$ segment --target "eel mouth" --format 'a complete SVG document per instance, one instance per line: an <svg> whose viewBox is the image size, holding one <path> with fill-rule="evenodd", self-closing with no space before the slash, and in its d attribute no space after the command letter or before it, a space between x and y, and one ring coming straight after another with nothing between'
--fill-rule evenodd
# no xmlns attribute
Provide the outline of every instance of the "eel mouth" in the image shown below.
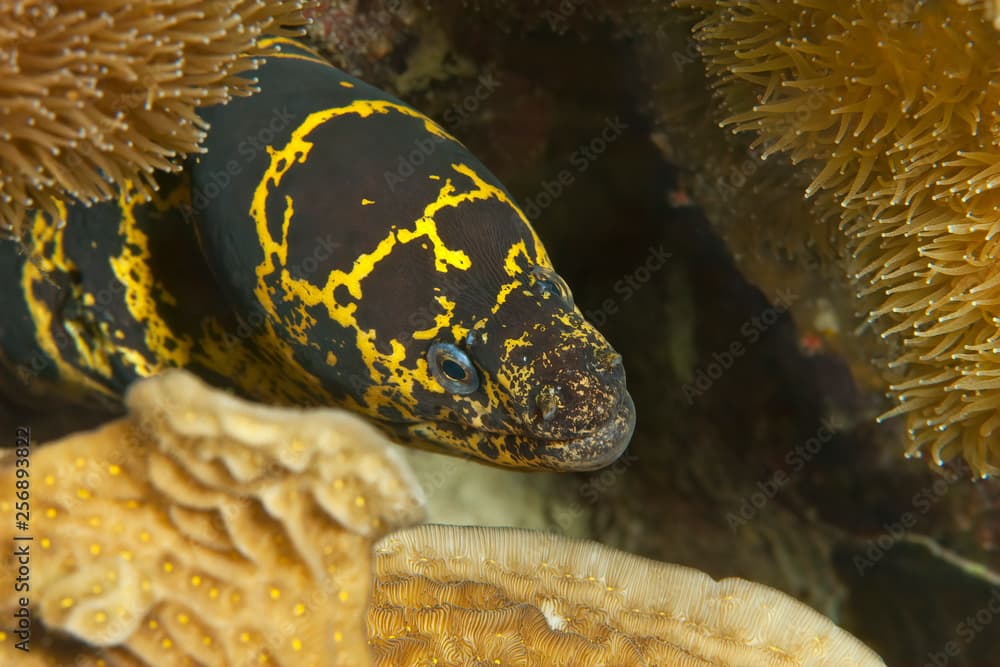
<svg viewBox="0 0 1000 667"><path fill-rule="evenodd" d="M623 454L629 443L634 432L636 417L634 402L626 391L622 397L617 410L603 424L575 438L569 439L536 439L533 447L538 463L534 467L565 471L585 471L603 468L613 463Z"/></svg>
<svg viewBox="0 0 1000 667"><path fill-rule="evenodd" d="M574 438L564 439L547 438L527 432L489 430L451 421L425 421L405 423L381 421L383 426L402 439L426 449L439 452L443 449L452 454L472 457L506 468L529 470L547 470L564 472L587 471L603 468L613 463L623 454L631 439L636 423L635 405L626 390L616 402L617 406L607 420Z"/></svg>

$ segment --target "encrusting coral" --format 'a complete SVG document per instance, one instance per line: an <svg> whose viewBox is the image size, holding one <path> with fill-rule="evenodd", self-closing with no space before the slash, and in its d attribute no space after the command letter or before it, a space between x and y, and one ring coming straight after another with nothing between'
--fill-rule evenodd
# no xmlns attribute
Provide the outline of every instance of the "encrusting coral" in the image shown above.
<svg viewBox="0 0 1000 667"><path fill-rule="evenodd" d="M29 455L32 485L30 608L35 624L31 654L16 651L11 623L20 601L6 595L0 605L0 661L29 665L213 665L518 664L561 665L602 664L851 666L874 667L884 664L872 651L820 614L772 588L738 579L716 581L691 568L654 562L592 542L527 530L430 525L405 528L423 519L424 496L400 455L382 435L351 413L326 409L304 411L255 405L210 388L185 371L176 370L138 382L128 393L129 417L34 449ZM0 463L0 511L11 516L17 466L8 452ZM11 591L19 569L13 551L5 553L0 584Z"/></svg>
<svg viewBox="0 0 1000 667"><path fill-rule="evenodd" d="M389 530L422 519L422 494L393 446L371 426L346 412L283 410L254 405L209 388L184 371L174 371L136 384L127 397L130 417L35 449L30 455L32 483L30 600L35 624L81 641L48 649L35 640L30 656L14 650L9 626L16 601L6 594L1 605L8 632L0 645L0 663L21 665L27 656L42 664L60 664L155 665L364 665L370 660L363 624L372 567L371 543ZM11 517L14 469L9 462L0 473L2 515ZM0 573L0 585L11 592L17 567L7 549Z"/></svg>
<svg viewBox="0 0 1000 667"><path fill-rule="evenodd" d="M379 665L454 664L558 665L622 665L653 664L679 666L739 665L743 667L789 665L874 667L885 664L872 650L809 607L767 586L733 578L715 581L704 573L682 566L660 563L588 541L517 529L424 525L393 532L376 544L376 584L368 616L368 631Z"/></svg>
<svg viewBox="0 0 1000 667"><path fill-rule="evenodd" d="M961 454L983 477L1000 471L1000 236L1000 33L995 29L996 3L968 2L832 2L679 0L678 5L700 9L705 16L694 29L728 128L757 133L755 145L765 156L783 151L813 178L804 194L828 193L839 206L838 224L832 232L846 252L849 275L870 309L869 319L893 351L886 374L896 406L883 417L905 414L912 455L927 451L938 465Z"/></svg>
<svg viewBox="0 0 1000 667"><path fill-rule="evenodd" d="M301 0L265 2L250 0L154 0L138 3L121 0L69 0L57 3L43 0L0 3L0 229L19 235L26 208L41 208L55 215L53 199L70 197L86 203L108 198L127 181L151 189L153 169L176 170L183 155L197 151L207 128L194 112L197 107L221 103L233 96L252 92L253 79L243 75L258 65L252 56L266 53L259 40L263 33L288 34L289 28L303 24Z"/></svg>

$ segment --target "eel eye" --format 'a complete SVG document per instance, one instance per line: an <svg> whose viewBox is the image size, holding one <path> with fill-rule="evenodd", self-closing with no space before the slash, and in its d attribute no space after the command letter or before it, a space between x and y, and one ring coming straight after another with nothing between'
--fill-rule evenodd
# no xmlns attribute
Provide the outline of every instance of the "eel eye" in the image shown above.
<svg viewBox="0 0 1000 667"><path fill-rule="evenodd" d="M557 296L562 299L571 307L573 306L573 299L572 294L568 286L562 278L552 270L541 266L534 266L531 271L533 289L542 296L549 295Z"/></svg>
<svg viewBox="0 0 1000 667"><path fill-rule="evenodd" d="M429 366L435 379L449 392L462 395L467 395L479 388L479 376L465 352L454 345L449 343L435 343L430 346L427 355Z"/></svg>

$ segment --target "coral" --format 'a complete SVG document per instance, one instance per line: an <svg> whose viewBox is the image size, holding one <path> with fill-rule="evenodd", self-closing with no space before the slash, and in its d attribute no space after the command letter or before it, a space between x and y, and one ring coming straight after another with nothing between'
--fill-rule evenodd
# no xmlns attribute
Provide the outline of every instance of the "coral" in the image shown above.
<svg viewBox="0 0 1000 667"><path fill-rule="evenodd" d="M126 180L154 190L153 169L176 170L183 155L197 151L207 128L194 112L197 107L222 103L234 95L250 94L254 81L243 75L257 66L252 56L267 52L258 41L263 32L282 34L303 23L300 0L259 3L249 0L155 0L138 4L121 0L49 2L42 0L28 0L0 4L0 185L0 227L19 235L26 208L38 207L55 214L54 198L70 197L87 203L109 198Z"/></svg>
<svg viewBox="0 0 1000 667"><path fill-rule="evenodd" d="M725 123L735 132L752 131L764 157L783 151L812 178L804 194L832 196L839 213L833 232L847 255L848 273L893 356L885 372L896 407L883 416L906 415L910 455L927 451L938 465L961 454L982 476L1000 472L1000 447L995 432L1000 425L1000 312L1000 269L997 265L1000 167L1000 40L983 3L941 2L816 3L684 0L676 4L701 9L705 15L694 31L714 84Z"/></svg>
<svg viewBox="0 0 1000 667"><path fill-rule="evenodd" d="M426 525L394 532L376 544L376 584L368 616L368 632L379 664L534 664L557 665L614 664L721 665L836 665L875 666L883 664L877 655L825 617L789 597L763 585L733 578L716 582L698 570L651 561L592 542L515 529Z"/></svg>
<svg viewBox="0 0 1000 667"><path fill-rule="evenodd" d="M422 518L422 494L394 448L368 424L345 412L282 410L254 405L209 388L183 371L174 371L137 383L127 395L130 417L41 447L31 452L33 552L30 601L45 631L61 632L84 643L50 650L49 664L66 664L66 650L111 664L183 664L360 665L369 659L362 623L372 568L370 544L391 529ZM2 513L11 517L14 468L9 459L0 476ZM9 592L17 567L7 550L0 582ZM4 618L12 619L11 596L4 596ZM2 648L18 664L9 635Z"/></svg>
<svg viewBox="0 0 1000 667"><path fill-rule="evenodd" d="M967 5L981 5L987 19L992 22L995 29L1000 30L1000 0L959 0L960 4Z"/></svg>
<svg viewBox="0 0 1000 667"><path fill-rule="evenodd" d="M882 665L876 655L819 613L773 589L736 578L715 582L697 570L654 562L591 542L526 530L428 525L386 533L422 519L423 495L397 451L371 427L348 413L323 409L307 411L256 406L209 387L179 369L137 383L128 394L129 417L34 449L30 455L32 487L30 602L36 621L30 665L262 664L327 665L466 663L477 660L556 665L658 661L679 665ZM11 514L17 465L10 451L2 459L0 511ZM0 632L0 659L21 664L8 623ZM12 588L18 562L6 553L0 583ZM0 611L10 620L19 602L7 596Z"/></svg>

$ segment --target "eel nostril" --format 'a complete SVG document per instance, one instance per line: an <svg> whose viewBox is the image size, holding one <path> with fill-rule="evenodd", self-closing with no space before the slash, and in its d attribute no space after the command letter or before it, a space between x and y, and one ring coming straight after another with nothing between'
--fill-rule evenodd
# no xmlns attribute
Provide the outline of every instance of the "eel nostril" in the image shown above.
<svg viewBox="0 0 1000 667"><path fill-rule="evenodd" d="M614 370L622 364L622 356L612 350L607 350L597 354L594 360L591 364L592 369L598 373L608 373Z"/></svg>
<svg viewBox="0 0 1000 667"><path fill-rule="evenodd" d="M538 411L543 421L547 422L552 420L560 406L560 400L557 387L548 385L541 388L538 393L535 400Z"/></svg>

